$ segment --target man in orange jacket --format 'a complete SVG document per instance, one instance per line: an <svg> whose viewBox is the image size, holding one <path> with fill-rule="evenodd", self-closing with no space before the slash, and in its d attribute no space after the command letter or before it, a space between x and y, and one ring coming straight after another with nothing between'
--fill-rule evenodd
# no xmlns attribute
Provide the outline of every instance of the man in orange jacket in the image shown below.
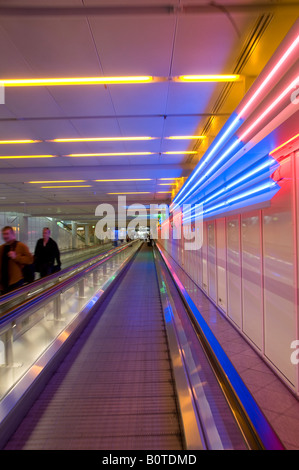
<svg viewBox="0 0 299 470"><path fill-rule="evenodd" d="M7 226L2 229L2 235L4 243L0 248L0 288L1 294L5 294L22 286L24 282L24 278L23 269L25 265L29 265L33 263L34 259L28 248L25 244L18 241L16 239L15 233L12 227Z"/></svg>

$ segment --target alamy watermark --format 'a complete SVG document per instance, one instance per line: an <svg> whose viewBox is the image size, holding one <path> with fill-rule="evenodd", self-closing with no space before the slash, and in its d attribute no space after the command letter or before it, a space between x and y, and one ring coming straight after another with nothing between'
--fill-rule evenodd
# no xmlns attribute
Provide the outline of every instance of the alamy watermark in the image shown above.
<svg viewBox="0 0 299 470"><path fill-rule="evenodd" d="M185 204L181 207L178 207L172 212L167 204L150 204L149 211L143 204L137 203L127 206L125 196L119 196L118 200L117 215L113 205L104 202L96 207L95 216L100 218L95 227L95 234L98 239L103 240L107 239L116 240L116 228L117 226L118 239L124 239L131 234L139 230L140 227L149 227L149 237L154 240L160 238L166 240L171 238L177 240L184 239L184 249L189 250L196 250L200 249L203 243L203 211L202 204Z"/></svg>
<svg viewBox="0 0 299 470"><path fill-rule="evenodd" d="M290 359L291 359L292 364L297 365L299 364L299 340L293 340L290 346L291 349L295 349L294 350L291 355Z"/></svg>
<svg viewBox="0 0 299 470"><path fill-rule="evenodd" d="M299 104L299 79L298 79L295 86L296 86L296 88L292 93L290 99L292 104L296 105Z"/></svg>

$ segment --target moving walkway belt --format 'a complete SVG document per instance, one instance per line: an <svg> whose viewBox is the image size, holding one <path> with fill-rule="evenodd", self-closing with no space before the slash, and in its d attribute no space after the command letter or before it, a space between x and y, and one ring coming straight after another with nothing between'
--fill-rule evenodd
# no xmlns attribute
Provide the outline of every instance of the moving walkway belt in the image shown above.
<svg viewBox="0 0 299 470"><path fill-rule="evenodd" d="M5 449L158 449L179 450L183 448L183 442L161 303L152 249L143 244L133 261L121 276L120 280L111 290L88 325L54 374L34 405L7 444Z"/></svg>

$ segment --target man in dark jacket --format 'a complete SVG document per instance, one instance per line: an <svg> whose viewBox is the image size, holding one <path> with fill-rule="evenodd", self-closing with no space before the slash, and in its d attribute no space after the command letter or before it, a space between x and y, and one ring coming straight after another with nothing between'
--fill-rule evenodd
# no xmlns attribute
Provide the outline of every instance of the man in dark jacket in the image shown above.
<svg viewBox="0 0 299 470"><path fill-rule="evenodd" d="M57 243L50 237L51 233L50 229L46 227L43 230L43 238L39 239L37 242L34 255L35 261L35 271L40 273L41 278L51 274L61 269L60 252ZM55 267L55 261L56 260L57 264Z"/></svg>
<svg viewBox="0 0 299 470"><path fill-rule="evenodd" d="M20 287L24 284L24 267L33 264L33 257L26 245L16 240L16 236L13 227L7 226L2 229L2 235L4 244L0 246L0 293L5 294L14 290Z"/></svg>

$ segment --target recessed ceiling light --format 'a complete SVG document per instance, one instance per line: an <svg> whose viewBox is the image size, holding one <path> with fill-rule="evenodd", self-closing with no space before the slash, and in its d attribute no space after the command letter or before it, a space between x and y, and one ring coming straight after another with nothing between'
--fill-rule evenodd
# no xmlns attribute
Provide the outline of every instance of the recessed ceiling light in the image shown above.
<svg viewBox="0 0 299 470"><path fill-rule="evenodd" d="M46 184L63 183L83 183L87 181L85 180L62 180L56 181L58 180L54 180L50 181L30 181L26 183L31 184Z"/></svg>
<svg viewBox="0 0 299 470"><path fill-rule="evenodd" d="M86 154L88 153L80 154L74 154L64 155L67 157L96 157L115 156L142 156L155 154L152 152L114 152L112 153L94 153Z"/></svg>
<svg viewBox="0 0 299 470"><path fill-rule="evenodd" d="M183 82L233 82L242 80L240 75L233 74L229 74L227 75L185 75L179 76L174 78L174 81Z"/></svg>
<svg viewBox="0 0 299 470"><path fill-rule="evenodd" d="M90 185L70 185L66 186L62 185L64 186L41 186L41 189L59 189L80 188L84 188L93 187Z"/></svg>
<svg viewBox="0 0 299 470"><path fill-rule="evenodd" d="M110 179L94 180L96 182L133 182L146 181L150 181L153 179L149 178L142 178L140 179Z"/></svg>
<svg viewBox="0 0 299 470"><path fill-rule="evenodd" d="M173 136L165 137L165 139L170 140L192 140L190 139L197 140L202 140L206 139L206 136L202 135L191 135L187 136Z"/></svg>
<svg viewBox="0 0 299 470"><path fill-rule="evenodd" d="M30 159L47 158L52 158L57 157L54 155L20 155L16 156L0 156L0 159Z"/></svg>
<svg viewBox="0 0 299 470"><path fill-rule="evenodd" d="M3 144L28 144L32 143L41 142L41 140L0 140L0 144L2 145Z"/></svg>
<svg viewBox="0 0 299 470"><path fill-rule="evenodd" d="M129 194L127 195L134 194L150 194L150 192L110 192L106 194L113 195L122 195Z"/></svg>
<svg viewBox="0 0 299 470"><path fill-rule="evenodd" d="M145 141L157 139L154 137L145 136L141 136L139 137L105 137L83 138L59 138L51 140L48 140L48 142L66 143L71 142L71 143L82 142L108 142L129 141Z"/></svg>
<svg viewBox="0 0 299 470"><path fill-rule="evenodd" d="M15 87L38 86L58 86L81 85L96 85L119 84L142 83L148 83L153 81L153 77L149 76L126 76L121 77L82 77L60 78L44 78L16 79L4 79L0 80L0 85L7 87Z"/></svg>
<svg viewBox="0 0 299 470"><path fill-rule="evenodd" d="M161 153L165 154L169 154L167 155L174 154L197 154L197 151L168 151L164 152Z"/></svg>

